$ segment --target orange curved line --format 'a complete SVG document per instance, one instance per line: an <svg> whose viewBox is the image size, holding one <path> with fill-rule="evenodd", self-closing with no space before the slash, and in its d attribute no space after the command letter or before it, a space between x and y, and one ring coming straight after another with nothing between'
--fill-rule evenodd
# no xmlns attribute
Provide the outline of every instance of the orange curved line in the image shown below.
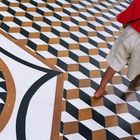
<svg viewBox="0 0 140 140"><path fill-rule="evenodd" d="M0 132L2 131L8 122L10 118L14 107L16 95L16 93L14 81L10 72L8 68L2 59L0 59L0 69L1 69L4 76L6 82L7 94L6 102L0 115Z"/></svg>

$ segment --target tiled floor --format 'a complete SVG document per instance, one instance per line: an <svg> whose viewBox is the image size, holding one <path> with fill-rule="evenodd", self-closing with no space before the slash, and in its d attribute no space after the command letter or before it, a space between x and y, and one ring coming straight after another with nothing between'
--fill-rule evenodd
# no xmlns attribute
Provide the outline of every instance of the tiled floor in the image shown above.
<svg viewBox="0 0 140 140"><path fill-rule="evenodd" d="M62 80L56 75L60 74L49 67L18 46L2 35L0 35L1 40L0 45L0 66L1 70L0 77L0 109L1 113L0 120L0 128L1 132L0 135L0 139L6 140L11 139L15 140L24 139L48 139L48 140L52 138L51 134L53 133L52 129L56 130L57 127L53 128L54 121L58 121L55 125L59 125L58 118L55 117L57 112L59 115L60 110L56 109L56 102L55 96L59 97L57 99L60 103L62 97L58 94L57 90L61 90ZM55 132L53 135L56 135Z"/></svg>
<svg viewBox="0 0 140 140"><path fill-rule="evenodd" d="M140 140L140 108L139 110L140 92L128 93L127 89L129 81L126 77L127 66L119 73L116 74L106 87L107 93L103 98L97 99L92 98L100 82L101 77L108 66L105 57L110 50L115 39L120 35L122 27L120 23L116 22L115 16L123 10L129 5L130 0L110 0L106 1L92 0L47 0L47 2L44 0L36 0L28 1L20 0L16 1L10 0L0 1L0 10L1 29L7 36L7 38L13 41L25 50L29 54L26 56L22 51L15 50L14 55L23 58L27 61L29 60L33 63L39 66L46 67L43 63L47 64L47 68L51 68L52 71L57 69L63 72L64 79L62 105L60 99L57 105L61 105L62 107L60 126L60 136L54 140L105 140ZM35 116L39 118L37 124L31 124L30 127L26 126L26 140L33 139L49 140L51 131L48 123L41 130L41 126L43 117ZM30 106L29 116L27 114L27 125L29 122L31 116L34 115L35 111L40 111L36 107L38 104L43 109L41 102L45 103L44 94L42 98L39 94L39 97L34 97L33 102ZM50 93L52 100L47 101L54 101L55 95L56 78L52 78L50 82L43 86L41 88L38 92L42 93L47 88ZM0 53L6 65L10 67L10 72L16 75L13 77L18 79L18 73L7 59ZM3 94L0 102L3 106L4 99L3 97L6 91L5 86L1 86L0 90ZM2 73L0 76L0 80L1 85L4 85L5 78ZM7 51L11 53L13 50L13 46L9 47L8 45ZM24 87L30 87L26 79L24 81L19 81L26 83ZM4 140L9 140L7 136L0 135ZM44 117L49 117L52 121L53 114L49 113L50 117L44 115ZM30 54L32 54L37 60L30 59ZM43 132L43 134L37 133L38 129ZM18 69L23 66L14 66ZM34 77L32 72L29 78ZM22 135L16 139L21 140ZM44 128L49 134L45 134ZM16 140L15 134L12 140ZM30 130L36 127L33 132ZM26 71L23 71L24 75L26 75ZM50 85L54 87L54 89L48 86ZM61 95L61 90L57 92ZM50 133L48 131L47 126L49 127ZM35 76L41 76L39 73ZM15 85L21 87L18 83ZM3 49L3 44L0 45ZM30 80L35 81L35 78ZM10 133L7 129L7 134ZM59 116L57 121L59 121Z"/></svg>

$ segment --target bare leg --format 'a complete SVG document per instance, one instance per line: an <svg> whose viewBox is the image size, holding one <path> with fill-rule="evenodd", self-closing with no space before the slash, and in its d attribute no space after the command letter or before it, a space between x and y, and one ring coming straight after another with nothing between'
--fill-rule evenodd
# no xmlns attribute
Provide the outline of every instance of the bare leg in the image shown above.
<svg viewBox="0 0 140 140"><path fill-rule="evenodd" d="M134 80L131 81L129 86L128 89L133 91L133 89L134 91L136 87L140 86L140 82L139 84L140 80L140 75L137 75Z"/></svg>
<svg viewBox="0 0 140 140"><path fill-rule="evenodd" d="M95 93L94 92L94 97L98 98L102 96L106 93L105 90L105 88L110 79L113 77L116 72L115 70L110 67L109 66L105 72L105 74L104 74L99 87Z"/></svg>

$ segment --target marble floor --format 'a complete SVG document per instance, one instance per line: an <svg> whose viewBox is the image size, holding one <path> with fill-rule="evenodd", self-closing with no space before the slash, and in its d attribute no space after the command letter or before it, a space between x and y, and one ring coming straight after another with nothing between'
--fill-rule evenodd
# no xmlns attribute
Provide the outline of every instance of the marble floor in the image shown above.
<svg viewBox="0 0 140 140"><path fill-rule="evenodd" d="M99 99L93 98L95 92L99 85L102 76L108 64L105 58L109 52L115 39L121 34L122 29L122 25L116 21L116 15L126 8L129 4L131 0L42 0L0 0L0 76L0 139L5 140L81 140L140 140L140 91L132 92L128 92L129 79L126 78L127 65L118 73L111 80L106 87L107 95Z"/></svg>

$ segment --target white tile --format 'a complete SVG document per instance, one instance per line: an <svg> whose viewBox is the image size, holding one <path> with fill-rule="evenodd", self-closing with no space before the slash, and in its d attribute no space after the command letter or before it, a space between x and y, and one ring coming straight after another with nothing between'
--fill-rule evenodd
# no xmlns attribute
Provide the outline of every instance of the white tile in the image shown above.
<svg viewBox="0 0 140 140"><path fill-rule="evenodd" d="M108 19L111 18L115 18L115 16L107 12L104 12L103 15L108 17Z"/></svg>
<svg viewBox="0 0 140 140"><path fill-rule="evenodd" d="M47 3L43 1L33 0L35 2L45 4Z"/></svg>
<svg viewBox="0 0 140 140"><path fill-rule="evenodd" d="M133 136L138 140L140 139L140 134L136 135Z"/></svg>
<svg viewBox="0 0 140 140"><path fill-rule="evenodd" d="M93 5L91 3L87 1L82 1L82 0L79 2L85 5Z"/></svg>
<svg viewBox="0 0 140 140"><path fill-rule="evenodd" d="M35 33L39 31L32 27L22 27L22 28L30 33L30 32Z"/></svg>
<svg viewBox="0 0 140 140"><path fill-rule="evenodd" d="M37 8L35 6L30 3L23 3L22 1L22 5L26 6L28 8Z"/></svg>
<svg viewBox="0 0 140 140"><path fill-rule="evenodd" d="M69 44L77 44L79 42L77 42L71 38L67 37L68 38L64 37L62 38L60 38Z"/></svg>
<svg viewBox="0 0 140 140"><path fill-rule="evenodd" d="M63 12L54 12L57 14L61 16L62 17L70 17L70 16Z"/></svg>
<svg viewBox="0 0 140 140"><path fill-rule="evenodd" d="M78 11L72 8L63 8L66 10L70 12L76 12Z"/></svg>
<svg viewBox="0 0 140 140"><path fill-rule="evenodd" d="M100 130L105 128L99 124L95 121L91 119L88 120L85 120L80 122L92 131L95 131Z"/></svg>
<svg viewBox="0 0 140 140"><path fill-rule="evenodd" d="M68 57L62 57L58 58L62 61L63 61L67 64L77 64L77 62L72 59Z"/></svg>
<svg viewBox="0 0 140 140"><path fill-rule="evenodd" d="M55 33L49 32L43 32L41 33L49 38L57 38L59 37L54 34Z"/></svg>
<svg viewBox="0 0 140 140"><path fill-rule="evenodd" d="M126 102L117 96L115 95L106 95L105 97L115 104L122 104Z"/></svg>
<svg viewBox="0 0 140 140"><path fill-rule="evenodd" d="M98 2L98 0L89 0L92 2Z"/></svg>
<svg viewBox="0 0 140 140"><path fill-rule="evenodd" d="M49 3L46 5L48 5L55 8L60 8L62 7L55 3Z"/></svg>
<svg viewBox="0 0 140 140"><path fill-rule="evenodd" d="M78 56L89 56L87 54L80 50L71 50L71 52Z"/></svg>
<svg viewBox="0 0 140 140"><path fill-rule="evenodd" d="M73 72L69 72L69 74L73 75L75 77L80 80L81 79L90 79L88 77L79 71L75 71Z"/></svg>
<svg viewBox="0 0 140 140"><path fill-rule="evenodd" d="M101 5L95 5L95 7L99 8L101 10L105 9L106 11L106 7L105 7Z"/></svg>
<svg viewBox="0 0 140 140"><path fill-rule="evenodd" d="M69 140L87 140L85 138L78 133L73 134L65 135L65 137Z"/></svg>
<svg viewBox="0 0 140 140"><path fill-rule="evenodd" d="M67 49L61 45L59 44L51 44L50 46L59 51L68 51L68 49Z"/></svg>
<svg viewBox="0 0 140 140"><path fill-rule="evenodd" d="M112 6L112 4L106 1L102 1L104 2L101 2L101 4L108 6Z"/></svg>
<svg viewBox="0 0 140 140"><path fill-rule="evenodd" d="M42 21L34 21L35 24L37 24L42 27L50 27L50 25Z"/></svg>
<svg viewBox="0 0 140 140"><path fill-rule="evenodd" d="M4 90L1 86L0 88L0 92L6 92L6 90Z"/></svg>
<svg viewBox="0 0 140 140"><path fill-rule="evenodd" d="M114 41L109 42L107 43L111 45L111 47L112 47L114 43Z"/></svg>
<svg viewBox="0 0 140 140"><path fill-rule="evenodd" d="M127 3L131 1L129 0L125 1L127 2L124 1L123 3L123 1L119 3L122 5L126 7L128 7L130 5Z"/></svg>
<svg viewBox="0 0 140 140"><path fill-rule="evenodd" d="M23 22L31 22L33 21L28 18L24 16L16 16L16 18Z"/></svg>
<svg viewBox="0 0 140 140"><path fill-rule="evenodd" d="M14 22L6 22L4 23L10 27L21 27L18 25Z"/></svg>
<svg viewBox="0 0 140 140"><path fill-rule="evenodd" d="M88 37L98 43L100 43L105 42L105 41L98 37Z"/></svg>
<svg viewBox="0 0 140 140"><path fill-rule="evenodd" d="M101 31L98 33L106 37L111 37L113 36L105 31Z"/></svg>
<svg viewBox="0 0 140 140"><path fill-rule="evenodd" d="M50 58L57 58L55 56L47 51L38 51L36 52L42 56L47 59Z"/></svg>
<svg viewBox="0 0 140 140"><path fill-rule="evenodd" d="M44 7L38 7L38 9L42 11L48 13L46 12L51 12L53 11L48 8Z"/></svg>
<svg viewBox="0 0 140 140"><path fill-rule="evenodd" d="M115 87L120 90L124 92L127 92L128 91L128 87L126 85L122 84L114 84L114 88Z"/></svg>
<svg viewBox="0 0 140 140"><path fill-rule="evenodd" d="M0 98L0 104L5 104L3 100Z"/></svg>
<svg viewBox="0 0 140 140"><path fill-rule="evenodd" d="M81 12L79 13L85 16L85 17L89 17L93 18L93 14L92 16L90 13L86 12Z"/></svg>
<svg viewBox="0 0 140 140"><path fill-rule="evenodd" d="M12 0L7 0L11 3L20 3L18 1Z"/></svg>
<svg viewBox="0 0 140 140"><path fill-rule="evenodd" d="M27 13L35 17L41 17L43 16L36 12L29 12Z"/></svg>
<svg viewBox="0 0 140 140"><path fill-rule="evenodd" d="M80 38L83 37L88 37L82 33L78 31L76 32L71 32L71 34L73 34L78 37Z"/></svg>
<svg viewBox="0 0 140 140"><path fill-rule="evenodd" d="M90 57L100 62L104 61L105 63L106 61L107 60L103 57L99 55L90 55Z"/></svg>
<svg viewBox="0 0 140 140"><path fill-rule="evenodd" d="M90 26L82 26L79 28L83 29L88 32L93 32L94 30L95 29L88 27Z"/></svg>
<svg viewBox="0 0 140 140"><path fill-rule="evenodd" d="M99 27L97 26L102 26L102 27L104 26L100 23L96 21L90 21L87 23L91 23L89 24Z"/></svg>
<svg viewBox="0 0 140 140"><path fill-rule="evenodd" d="M9 7L12 9L17 12L26 12L24 10L19 7Z"/></svg>
<svg viewBox="0 0 140 140"><path fill-rule="evenodd" d="M80 45L81 45L88 49L96 49L98 48L89 43L80 43Z"/></svg>
<svg viewBox="0 0 140 140"><path fill-rule="evenodd" d="M74 23L70 21L66 21L64 22L63 20L63 23L71 27L72 26L73 26L77 27L78 26Z"/></svg>
<svg viewBox="0 0 140 140"><path fill-rule="evenodd" d="M70 90L68 89L77 89L77 87L68 81L64 81L64 87L63 85L64 89Z"/></svg>
<svg viewBox="0 0 140 140"><path fill-rule="evenodd" d="M27 39L25 36L20 33L9 33L11 36L18 40L19 39L24 39L22 40Z"/></svg>
<svg viewBox="0 0 140 140"><path fill-rule="evenodd" d="M92 70L99 70L99 68L98 68L94 65L88 62L89 63L80 63L80 65L91 71Z"/></svg>
<svg viewBox="0 0 140 140"><path fill-rule="evenodd" d="M120 5L115 5L115 8L119 9L123 11L126 9L126 8Z"/></svg>
<svg viewBox="0 0 140 140"><path fill-rule="evenodd" d="M85 88L80 88L80 90L81 90L87 94L88 95L92 97L94 92L95 92L95 89L94 89L90 87L83 87Z"/></svg>
<svg viewBox="0 0 140 140"><path fill-rule="evenodd" d="M107 130L111 132L111 133L115 135L119 138L131 137L129 136L132 136L121 128L117 126L115 126L113 127L107 128Z"/></svg>
<svg viewBox="0 0 140 140"><path fill-rule="evenodd" d="M103 17L96 17L96 19L101 20L103 22L109 22L109 20Z"/></svg>
<svg viewBox="0 0 140 140"><path fill-rule="evenodd" d="M74 6L78 8L83 8L84 10L85 7L79 4L71 4Z"/></svg>
<svg viewBox="0 0 140 140"><path fill-rule="evenodd" d="M100 48L98 49L106 53L107 55L110 51L110 49L106 48Z"/></svg>
<svg viewBox="0 0 140 140"><path fill-rule="evenodd" d="M71 99L73 100L68 100L68 102L72 104L74 106L79 110L81 109L85 109L90 108L90 106L80 99Z"/></svg>
<svg viewBox="0 0 140 140"><path fill-rule="evenodd" d="M112 26L106 26L106 28L112 31L120 31Z"/></svg>
<svg viewBox="0 0 140 140"><path fill-rule="evenodd" d="M0 77L0 82L4 82L5 80L4 79Z"/></svg>
<svg viewBox="0 0 140 140"><path fill-rule="evenodd" d="M112 24L114 24L120 27L122 26L122 24L116 21L113 21Z"/></svg>
<svg viewBox="0 0 140 140"><path fill-rule="evenodd" d="M140 122L140 120L133 116L132 114L128 113L122 113L117 115L119 116L123 119L129 123L135 123Z"/></svg>
<svg viewBox="0 0 140 140"><path fill-rule="evenodd" d="M70 32L64 28L60 26L54 26L53 28L60 32L60 33L63 32Z"/></svg>
<svg viewBox="0 0 140 140"><path fill-rule="evenodd" d="M84 22L87 21L82 18L78 16L73 16L72 18L78 21L79 22Z"/></svg>
<svg viewBox="0 0 140 140"><path fill-rule="evenodd" d="M47 43L42 40L38 38L30 38L32 39L28 39L38 45L46 45Z"/></svg>
<svg viewBox="0 0 140 140"><path fill-rule="evenodd" d="M53 21L58 21L59 23L60 20L52 16L45 16L46 19Z"/></svg>
<svg viewBox="0 0 140 140"><path fill-rule="evenodd" d="M6 11L2 11L1 10L0 15L3 15L5 17L15 17L13 15Z"/></svg>
<svg viewBox="0 0 140 140"><path fill-rule="evenodd" d="M138 110L140 111L140 102L136 101L131 101L133 102L128 102L128 104L132 106Z"/></svg>
<svg viewBox="0 0 140 140"><path fill-rule="evenodd" d="M112 116L116 114L114 113L110 110L104 106L96 106L98 107L93 107L93 109L104 116Z"/></svg>
<svg viewBox="0 0 140 140"><path fill-rule="evenodd" d="M91 13L96 14L96 13L100 13L101 12L93 8L87 8Z"/></svg>
<svg viewBox="0 0 140 140"><path fill-rule="evenodd" d="M66 111L62 111L64 112L61 112L61 121L66 123L67 122L76 122L78 120L76 119L68 113Z"/></svg>
<svg viewBox="0 0 140 140"><path fill-rule="evenodd" d="M0 7L8 7L8 6L1 2L0 3Z"/></svg>
<svg viewBox="0 0 140 140"><path fill-rule="evenodd" d="M111 12L115 14L116 15L120 13L121 12L115 9L109 9L109 12Z"/></svg>
<svg viewBox="0 0 140 140"><path fill-rule="evenodd" d="M69 4L67 1L63 0L56 0L59 2L63 4Z"/></svg>

